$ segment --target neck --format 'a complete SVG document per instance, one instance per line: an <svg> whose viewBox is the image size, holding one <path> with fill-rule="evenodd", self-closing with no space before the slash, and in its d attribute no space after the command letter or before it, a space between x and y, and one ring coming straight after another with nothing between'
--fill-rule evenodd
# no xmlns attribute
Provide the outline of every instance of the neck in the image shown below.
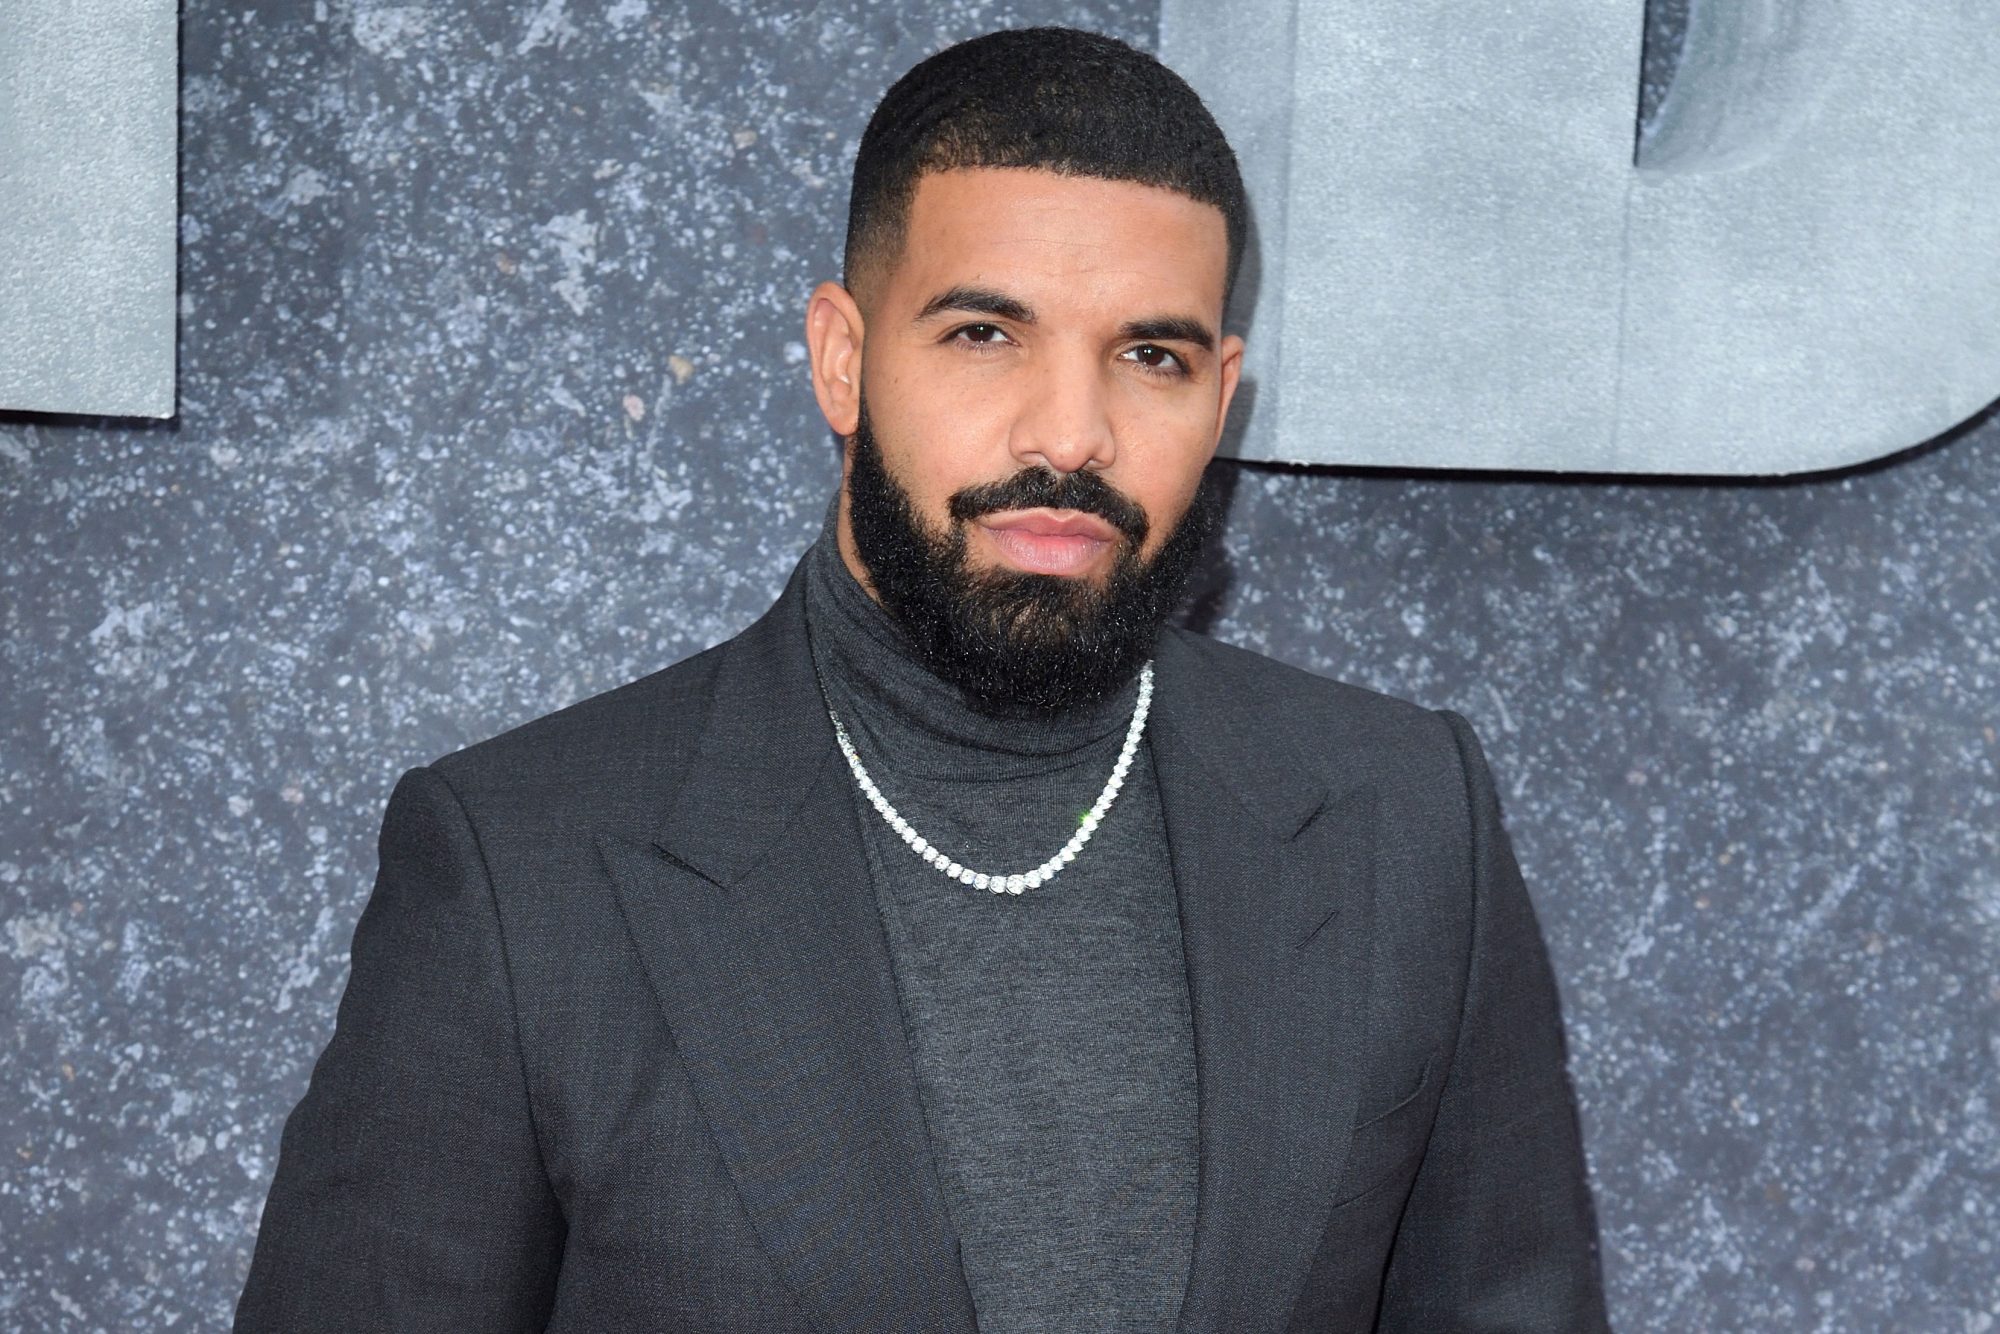
<svg viewBox="0 0 2000 1334"><path fill-rule="evenodd" d="M977 703L931 669L922 654L872 592L845 537L844 494L829 505L826 522L806 557L806 615L815 659L831 705L868 755L893 754L904 772L955 772L963 768L967 750L993 757L1002 768L1025 772L1098 758L1098 749L1114 750L1137 702L1137 678L1107 698L1060 711L1004 713Z"/></svg>

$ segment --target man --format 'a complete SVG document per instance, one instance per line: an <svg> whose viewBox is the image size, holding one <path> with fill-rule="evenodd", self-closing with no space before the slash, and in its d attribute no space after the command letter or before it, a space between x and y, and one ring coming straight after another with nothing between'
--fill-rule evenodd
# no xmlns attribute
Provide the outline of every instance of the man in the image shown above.
<svg viewBox="0 0 2000 1334"><path fill-rule="evenodd" d="M243 1330L1603 1330L1589 1201L1553 983L1478 743L1464 719L1326 680L1166 625L1216 519L1206 475L1239 374L1243 344L1220 323L1245 236L1236 160L1193 92L1151 58L1102 36L1041 28L988 35L925 60L888 91L856 162L843 285L821 284L806 311L814 390L846 456L823 530L766 616L709 652L403 774L387 806L378 883L358 926L335 1034L289 1122L236 1328Z"/></svg>

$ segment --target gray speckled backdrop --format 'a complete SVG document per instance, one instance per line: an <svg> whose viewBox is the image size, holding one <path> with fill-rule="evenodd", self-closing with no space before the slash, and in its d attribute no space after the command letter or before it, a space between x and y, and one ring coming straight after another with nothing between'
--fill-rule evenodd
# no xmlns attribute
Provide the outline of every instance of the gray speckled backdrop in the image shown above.
<svg viewBox="0 0 2000 1334"><path fill-rule="evenodd" d="M181 410L173 427L0 417L0 1110L0 1329L215 1329L240 1289L281 1126L330 1030L386 795L402 769L675 660L737 630L766 605L817 523L837 465L799 364L801 298L836 262L850 156L871 102L898 71L946 41L1022 21L1071 20L1151 45L1156 15L1144 0L952 2L903 20L875 5L535 0L483 7L191 4L184 19ZM1213 632L1315 669L1470 715L1486 740L1561 979L1620 1329L1988 1331L2000 1320L2000 739L2000 421L1842 476L1726 486L1234 466L1228 576L1199 605Z"/></svg>

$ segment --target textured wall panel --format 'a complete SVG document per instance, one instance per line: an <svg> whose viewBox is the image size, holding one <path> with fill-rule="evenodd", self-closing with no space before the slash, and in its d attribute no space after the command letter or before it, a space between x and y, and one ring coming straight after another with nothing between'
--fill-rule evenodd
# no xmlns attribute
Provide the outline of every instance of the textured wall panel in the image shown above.
<svg viewBox="0 0 2000 1334"><path fill-rule="evenodd" d="M0 5L0 409L165 418L174 412L177 8L173 0L67 0Z"/></svg>
<svg viewBox="0 0 2000 1334"><path fill-rule="evenodd" d="M517 6L190 6L185 35L184 385L174 426L0 422L0 1249L0 1330L220 1329L239 1290L285 1117L331 1030L386 798L401 769L686 656L740 628L767 605L820 521L837 463L801 364L803 298L837 263L850 158L874 98L920 55L991 26L1064 18L1150 42L1156 14L1139 1L945 4L905 18L863 0L795 5L536 2ZM1779 483L1602 484L1235 464L1225 558L1197 611L1215 633L1318 671L1466 713L1481 730L1561 982L1617 1329L1628 1331L1979 1331L2000 1311L2000 1127L1992 1088L2000 1038L2000 420L1872 469Z"/></svg>
<svg viewBox="0 0 2000 1334"><path fill-rule="evenodd" d="M1471 11L1443 0L1318 4L1305 0L1248 0L1221 26L1206 0L1165 0L1162 54L1185 66L1241 144L1261 212L1269 282L1244 291L1238 318L1254 327L1256 406L1230 447L1241 458L1394 466L1727 475L1785 474L1856 464L1931 439L2000 397L2000 26L1985 5L1833 0L1692 0L1675 78L1634 161L1644 4L1577 0Z"/></svg>

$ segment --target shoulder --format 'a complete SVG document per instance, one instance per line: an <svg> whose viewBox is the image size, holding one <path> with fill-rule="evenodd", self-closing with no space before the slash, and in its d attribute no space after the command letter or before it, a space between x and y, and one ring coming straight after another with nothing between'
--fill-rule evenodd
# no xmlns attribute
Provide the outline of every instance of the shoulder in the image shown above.
<svg viewBox="0 0 2000 1334"><path fill-rule="evenodd" d="M671 791L671 784L698 743L712 695L713 681L729 640L662 669L585 698L434 759L426 766L442 778L481 826L529 833L566 833L655 816Z"/></svg>
<svg viewBox="0 0 2000 1334"><path fill-rule="evenodd" d="M1305 669L1199 633L1177 628L1170 630L1175 649L1224 704L1217 707L1217 722L1255 738L1250 748L1292 755L1300 765L1334 782L1361 777L1375 780L1386 792L1411 794L1427 801L1445 797L1451 805L1463 798L1470 769L1481 762L1471 725L1461 715Z"/></svg>

